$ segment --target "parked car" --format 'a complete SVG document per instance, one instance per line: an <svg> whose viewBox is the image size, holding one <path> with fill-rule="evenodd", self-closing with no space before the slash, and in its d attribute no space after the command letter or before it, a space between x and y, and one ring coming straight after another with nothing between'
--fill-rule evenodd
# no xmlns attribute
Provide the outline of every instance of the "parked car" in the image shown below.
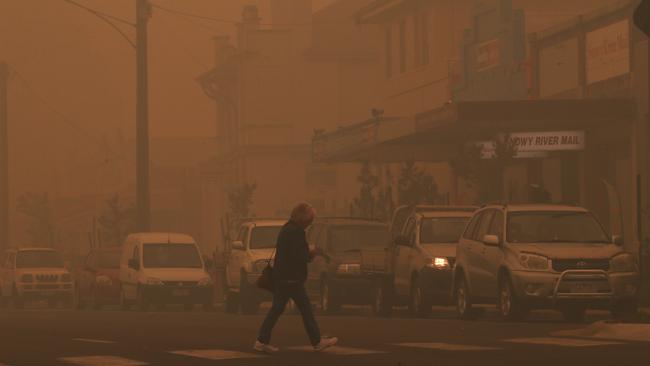
<svg viewBox="0 0 650 366"><path fill-rule="evenodd" d="M338 311L342 305L355 304L360 305L373 304L373 291L376 278L374 273L362 271L361 265L363 253L376 252L383 256L390 242L390 236L387 225L375 221L353 218L324 218L316 221L308 231L308 241L313 249L319 248L321 255L315 257L313 261L309 266L307 288L313 298L318 299L321 309L330 313Z"/></svg>
<svg viewBox="0 0 650 366"><path fill-rule="evenodd" d="M134 304L141 310L146 310L152 305L162 307L168 304L183 304L188 311L197 304L203 305L204 309L208 310L212 308L212 302L213 282L206 269L211 263L204 263L198 246L193 238L187 235L174 233L139 233L129 235L123 245L120 263L120 272L119 276L121 284L120 301L122 309L127 310Z"/></svg>
<svg viewBox="0 0 650 366"><path fill-rule="evenodd" d="M260 303L271 298L270 293L257 288L255 284L262 272L274 255L278 235L286 220L266 219L250 219L241 223L236 237L229 245L226 262L224 280L226 289L225 310L230 313L234 313L241 309L242 313L247 314L257 313Z"/></svg>
<svg viewBox="0 0 650 366"><path fill-rule="evenodd" d="M478 304L496 304L503 319L516 320L524 318L532 308L554 308L562 311L568 321L581 321L588 307L608 308L617 316L630 316L636 313L639 276L635 257L623 250L618 237L610 237L592 213L583 208L566 206L544 205L490 205L483 208L474 215L463 234L457 249L457 260L454 273L454 296L458 313L463 318L470 318L476 315L474 307Z"/></svg>
<svg viewBox="0 0 650 366"><path fill-rule="evenodd" d="M428 315L431 311L433 305L448 305L450 296L453 270L456 257L456 249L458 241L467 223L472 216L472 212L462 207L455 211L450 207L445 210L423 211L419 213L414 213L408 218L401 234L396 238L389 257L391 271L389 293L392 297L390 301L391 305L407 305L412 316L419 317Z"/></svg>
<svg viewBox="0 0 650 366"><path fill-rule="evenodd" d="M121 248L110 248L106 249L94 249L87 255L81 267L76 271L75 284L76 306L81 309L88 305L94 309L99 310L105 305L114 305L119 303L121 287L119 279L120 266Z"/></svg>
<svg viewBox="0 0 650 366"><path fill-rule="evenodd" d="M465 212L472 213L479 208L476 206L460 206L438 205L404 205L396 208L391 221L390 228L391 235L393 239L400 235L402 233L408 218L414 213L431 212Z"/></svg>
<svg viewBox="0 0 650 366"><path fill-rule="evenodd" d="M64 306L71 306L73 298L73 280L70 272L66 269L61 254L55 250L47 248L21 248L7 251L0 278L1 286L2 304L10 303L14 308L23 308L26 301L47 300L50 307L55 307L59 302L63 302Z"/></svg>

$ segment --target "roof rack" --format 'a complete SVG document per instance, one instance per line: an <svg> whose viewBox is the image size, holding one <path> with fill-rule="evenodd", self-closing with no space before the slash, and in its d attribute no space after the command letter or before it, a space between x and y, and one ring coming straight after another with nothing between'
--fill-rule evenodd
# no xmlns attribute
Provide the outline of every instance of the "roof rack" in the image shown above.
<svg viewBox="0 0 650 366"><path fill-rule="evenodd" d="M317 217L316 220L330 220L341 219L358 220L373 221L378 222L382 222L384 221L379 218L358 217L350 216L327 216L323 217Z"/></svg>

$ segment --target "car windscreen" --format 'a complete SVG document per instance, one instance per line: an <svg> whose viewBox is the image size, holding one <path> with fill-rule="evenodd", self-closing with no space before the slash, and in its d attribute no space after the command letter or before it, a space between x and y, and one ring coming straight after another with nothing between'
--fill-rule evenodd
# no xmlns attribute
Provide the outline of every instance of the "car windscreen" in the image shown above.
<svg viewBox="0 0 650 366"><path fill-rule="evenodd" d="M64 266L62 258L58 252L41 250L41 251L33 250L35 251L18 251L16 258L16 268L63 268Z"/></svg>
<svg viewBox="0 0 650 366"><path fill-rule="evenodd" d="M121 253L116 251L108 251L104 252L99 252L98 259L97 263L99 268L111 269L115 269L119 268L120 261L120 257Z"/></svg>
<svg viewBox="0 0 650 366"><path fill-rule="evenodd" d="M507 240L511 243L609 243L610 239L599 222L595 218L591 213L585 212L574 212L558 211L556 212L546 211L540 212L517 212L509 213L507 225Z"/></svg>
<svg viewBox="0 0 650 366"><path fill-rule="evenodd" d="M191 244L175 244L144 244L143 249L143 265L147 268L202 268L202 262L198 251L195 245Z"/></svg>
<svg viewBox="0 0 650 366"><path fill-rule="evenodd" d="M330 229L329 242L329 249L333 251L349 251L360 250L366 248L384 248L390 243L390 235L387 227L376 225L351 225L349 226L336 226Z"/></svg>
<svg viewBox="0 0 650 366"><path fill-rule="evenodd" d="M249 245L250 249L258 249L275 248L278 236L282 226L270 226L268 227L254 227L251 232L250 243Z"/></svg>
<svg viewBox="0 0 650 366"><path fill-rule="evenodd" d="M454 243L458 242L469 219L465 217L454 217L452 218L425 218L421 220L420 237L420 243L425 244L448 243Z"/></svg>

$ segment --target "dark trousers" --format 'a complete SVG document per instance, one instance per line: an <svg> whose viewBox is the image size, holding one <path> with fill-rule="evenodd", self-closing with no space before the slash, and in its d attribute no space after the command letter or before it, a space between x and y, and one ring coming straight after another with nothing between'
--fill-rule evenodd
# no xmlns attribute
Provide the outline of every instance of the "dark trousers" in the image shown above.
<svg viewBox="0 0 650 366"><path fill-rule="evenodd" d="M273 328L284 311L288 301L292 299L301 313L304 325L312 345L317 345L321 339L319 328L314 316L312 306L307 294L305 287L302 283L297 282L295 283L276 283L272 306L263 323L259 332L258 341L265 344L269 344Z"/></svg>

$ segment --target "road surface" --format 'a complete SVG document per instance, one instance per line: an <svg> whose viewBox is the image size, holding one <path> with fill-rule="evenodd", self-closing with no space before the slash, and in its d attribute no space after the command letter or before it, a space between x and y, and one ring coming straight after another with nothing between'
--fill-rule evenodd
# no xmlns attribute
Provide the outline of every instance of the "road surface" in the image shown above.
<svg viewBox="0 0 650 366"><path fill-rule="evenodd" d="M116 366L139 365L337 365L389 365L393 366L428 365L592 365L650 365L650 344L637 339L629 340L593 338L590 323L604 319L607 314L591 313L585 324L566 324L558 315L548 312L534 314L532 320L521 323L504 323L488 312L481 320L468 322L455 319L452 309L439 309L429 319L411 319L400 313L390 319L372 318L364 308L346 309L338 316L318 316L323 333L340 336L340 346L323 353L314 353L309 349L299 316L289 315L282 318L274 335L273 344L281 347L281 352L272 356L257 355L250 350L263 316L228 315L218 311L208 313L197 310L189 312L171 308L165 311L125 312L114 309L99 311L86 310L82 311L37 309L17 310L0 309L0 365L89 365Z"/></svg>

